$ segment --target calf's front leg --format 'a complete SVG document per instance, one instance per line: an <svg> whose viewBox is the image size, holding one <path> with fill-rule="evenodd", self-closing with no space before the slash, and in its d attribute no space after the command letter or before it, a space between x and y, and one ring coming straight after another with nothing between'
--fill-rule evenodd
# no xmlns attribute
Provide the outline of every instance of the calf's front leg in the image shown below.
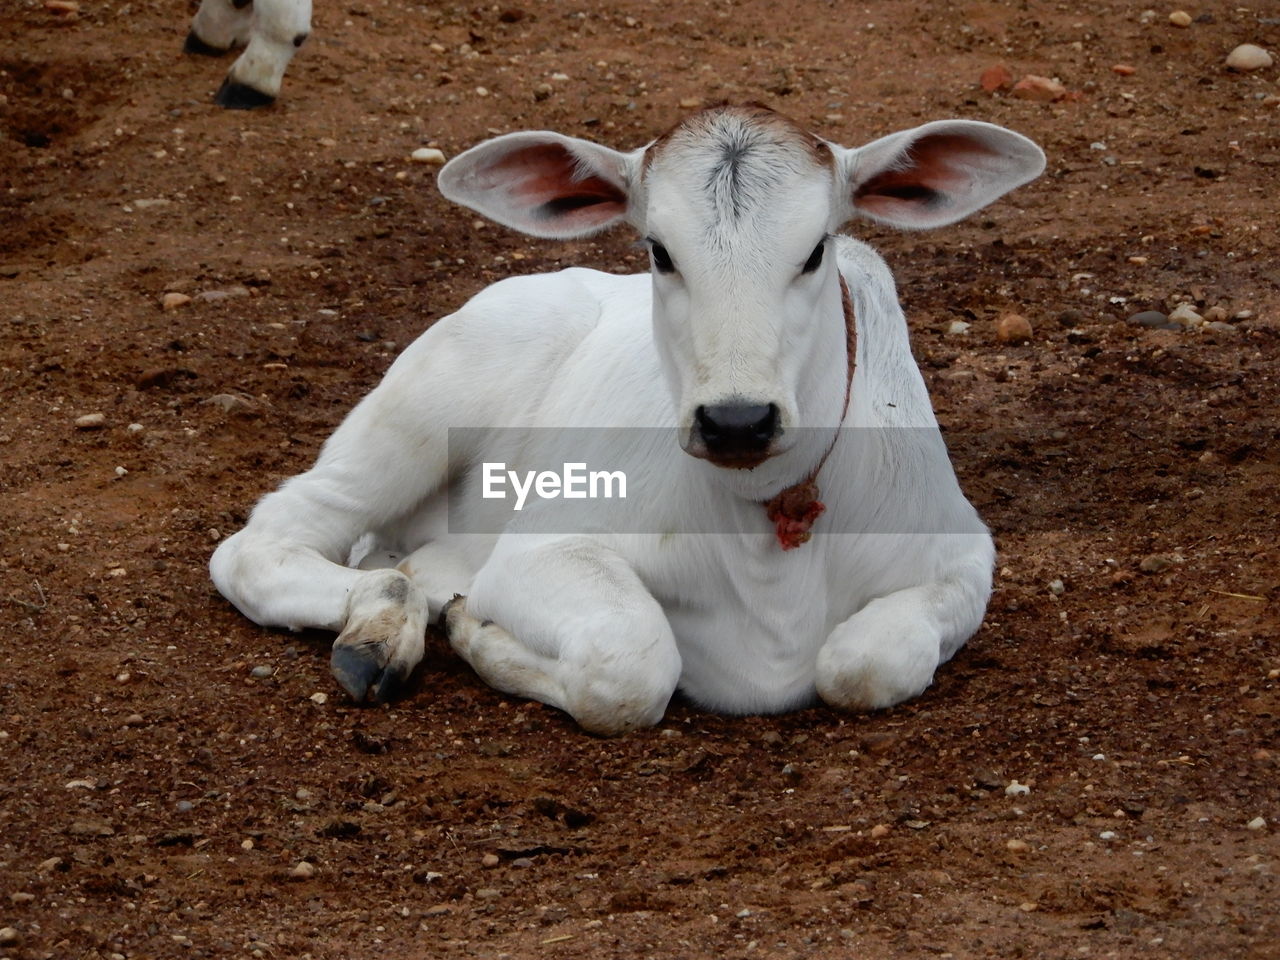
<svg viewBox="0 0 1280 960"><path fill-rule="evenodd" d="M627 562L614 550L585 536L552 540L519 534L505 536L486 565L477 573L470 596L457 598L446 606L443 621L452 647L488 684L502 691L546 703L568 712L586 731L608 736L659 723L680 678L681 659L666 615Z"/></svg>
<svg viewBox="0 0 1280 960"><path fill-rule="evenodd" d="M819 653L816 665L816 686L821 699L837 709L860 711L886 708L917 696L929 686L939 665L949 659L979 627L990 592L990 574L977 568L967 574L893 592L872 601L833 630Z"/></svg>

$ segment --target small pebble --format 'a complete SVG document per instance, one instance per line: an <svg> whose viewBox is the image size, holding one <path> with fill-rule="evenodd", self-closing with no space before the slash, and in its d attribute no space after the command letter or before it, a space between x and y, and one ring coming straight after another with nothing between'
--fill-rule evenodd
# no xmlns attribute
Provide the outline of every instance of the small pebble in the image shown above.
<svg viewBox="0 0 1280 960"><path fill-rule="evenodd" d="M315 875L316 869L310 862L304 860L299 862L289 870L288 874L290 878L297 880L306 880L310 879Z"/></svg>
<svg viewBox="0 0 1280 960"><path fill-rule="evenodd" d="M189 304L192 300L192 296L177 292L168 292L163 295L161 299L162 310L171 311Z"/></svg>
<svg viewBox="0 0 1280 960"><path fill-rule="evenodd" d="M253 838L247 838L242 841L240 845L242 850L251 851L254 849L255 844Z"/></svg>
<svg viewBox="0 0 1280 960"><path fill-rule="evenodd" d="M318 692L313 694L309 697L310 701L318 705L324 705L327 701L328 697L326 693L322 692Z"/></svg>
<svg viewBox="0 0 1280 960"><path fill-rule="evenodd" d="M1107 830L1099 832L1099 839L1109 842L1118 839L1118 834L1114 831Z"/></svg>
<svg viewBox="0 0 1280 960"><path fill-rule="evenodd" d="M1060 579L1053 579L1048 585L1051 593L1056 596L1061 596L1065 591L1065 587L1064 582Z"/></svg>
<svg viewBox="0 0 1280 960"><path fill-rule="evenodd" d="M862 737L860 744L861 749L872 754L883 754L893 749L898 742L899 738L897 734L887 731L877 731L868 733Z"/></svg>
<svg viewBox="0 0 1280 960"><path fill-rule="evenodd" d="M890 834L891 828L884 824L877 824L870 830L869 834L872 839L880 839Z"/></svg>
<svg viewBox="0 0 1280 960"><path fill-rule="evenodd" d="M1014 344L1030 341L1033 332L1030 322L1020 315L1015 313L1008 313L1000 316L997 321L996 334L998 342Z"/></svg>
<svg viewBox="0 0 1280 960"><path fill-rule="evenodd" d="M442 165L445 161L445 156L441 150L433 148L422 147L414 150L410 155L411 161L430 165Z"/></svg>
<svg viewBox="0 0 1280 960"><path fill-rule="evenodd" d="M1235 47L1226 58L1226 65L1229 69L1244 72L1267 68L1273 65L1273 59L1270 53L1258 45L1246 43Z"/></svg>
<svg viewBox="0 0 1280 960"><path fill-rule="evenodd" d="M175 806L176 811L182 813L187 813L194 809L194 804L188 800L181 800L176 803Z"/></svg>
<svg viewBox="0 0 1280 960"><path fill-rule="evenodd" d="M144 431L145 428L142 424L134 422L129 424L126 429L129 434L136 434Z"/></svg>
<svg viewBox="0 0 1280 960"><path fill-rule="evenodd" d="M996 65L986 69L980 76L980 87L987 92L993 92L1000 90L1007 89L1013 85L1013 77L1007 68L1002 65Z"/></svg>
<svg viewBox="0 0 1280 960"><path fill-rule="evenodd" d="M1264 831L1267 827L1267 822L1264 817L1258 816L1251 820L1246 825L1247 829L1254 831Z"/></svg>
<svg viewBox="0 0 1280 960"><path fill-rule="evenodd" d="M482 858L481 864L483 868L488 869L496 868L500 863L500 857L493 853L486 853Z"/></svg>
<svg viewBox="0 0 1280 960"><path fill-rule="evenodd" d="M968 322L960 320L952 320L945 331L949 335L962 335L967 333L971 326Z"/></svg>
<svg viewBox="0 0 1280 960"><path fill-rule="evenodd" d="M1121 76L1129 76L1133 75L1137 72L1136 67L1129 64L1119 63L1111 67L1112 72Z"/></svg>
<svg viewBox="0 0 1280 960"><path fill-rule="evenodd" d="M134 713L126 717L124 721L125 726L133 727L142 726L145 722L144 718L141 714Z"/></svg>
<svg viewBox="0 0 1280 960"><path fill-rule="evenodd" d="M1005 842L1006 849L1015 854L1022 854L1030 851L1030 845L1021 839L1013 838Z"/></svg>
<svg viewBox="0 0 1280 960"><path fill-rule="evenodd" d="M37 898L34 894L27 892L15 892L9 895L11 902L15 904L24 904L33 902Z"/></svg>
<svg viewBox="0 0 1280 960"><path fill-rule="evenodd" d="M1010 781L1004 791L1006 795L1011 797L1018 796L1023 796L1030 793L1030 787L1015 780Z"/></svg>
<svg viewBox="0 0 1280 960"><path fill-rule="evenodd" d="M699 109L702 105L702 100L697 97L687 97L679 100L679 106L683 109Z"/></svg>
<svg viewBox="0 0 1280 960"><path fill-rule="evenodd" d="M502 894L500 890L493 888L482 888L475 891L475 895L478 899L487 900L500 898Z"/></svg>
<svg viewBox="0 0 1280 960"><path fill-rule="evenodd" d="M1156 311L1144 311L1128 316L1127 323L1155 329L1177 329L1178 325L1171 322L1166 314Z"/></svg>
<svg viewBox="0 0 1280 960"><path fill-rule="evenodd" d="M521 857L513 860L511 866L522 869L527 869L533 867L533 860L526 857Z"/></svg>
<svg viewBox="0 0 1280 960"><path fill-rule="evenodd" d="M1202 316L1188 303L1181 303L1168 316L1168 321L1182 327L1191 328L1202 326L1205 322Z"/></svg>
<svg viewBox="0 0 1280 960"><path fill-rule="evenodd" d="M1164 555L1153 554L1142 559L1139 564L1139 570L1144 573L1152 574L1161 572L1172 566L1172 560Z"/></svg>
<svg viewBox="0 0 1280 960"><path fill-rule="evenodd" d="M84 415L79 417L75 420L75 428L81 430L87 430L98 429L102 427L106 424L106 415L99 412Z"/></svg>
<svg viewBox="0 0 1280 960"><path fill-rule="evenodd" d="M21 941L21 937L18 931L13 927L4 927L0 929L0 947L12 947L18 945Z"/></svg>
<svg viewBox="0 0 1280 960"><path fill-rule="evenodd" d="M1190 14L1184 11L1179 10L1171 13L1168 18L1169 22L1176 27L1183 28L1189 27L1192 23L1193 19Z"/></svg>
<svg viewBox="0 0 1280 960"><path fill-rule="evenodd" d="M1063 98L1067 92L1066 87L1057 80L1040 76L1028 74L1018 81L1012 89L1012 95L1017 98L1041 102L1051 102Z"/></svg>
<svg viewBox="0 0 1280 960"><path fill-rule="evenodd" d="M226 413L242 412L252 410L254 406L250 399L241 394L222 393L211 396L199 402L203 405L216 407Z"/></svg>
<svg viewBox="0 0 1280 960"><path fill-rule="evenodd" d="M252 668L250 672L251 677L258 679L263 679L271 677L273 673L273 669L269 666L265 665L259 665Z"/></svg>

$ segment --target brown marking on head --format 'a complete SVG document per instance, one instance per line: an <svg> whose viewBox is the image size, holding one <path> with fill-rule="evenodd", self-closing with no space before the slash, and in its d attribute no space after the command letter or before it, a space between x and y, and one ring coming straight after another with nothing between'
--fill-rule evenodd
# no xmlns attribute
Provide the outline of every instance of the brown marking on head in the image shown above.
<svg viewBox="0 0 1280 960"><path fill-rule="evenodd" d="M678 139L683 139L682 133L693 137L712 129L717 118L728 114L736 116L755 128L772 131L779 142L791 141L808 152L817 167L834 169L835 161L833 153L827 143L807 130L792 119L760 103L749 102L739 105L726 103L716 104L682 119L656 138L645 151L642 161L642 175L647 173L651 165Z"/></svg>

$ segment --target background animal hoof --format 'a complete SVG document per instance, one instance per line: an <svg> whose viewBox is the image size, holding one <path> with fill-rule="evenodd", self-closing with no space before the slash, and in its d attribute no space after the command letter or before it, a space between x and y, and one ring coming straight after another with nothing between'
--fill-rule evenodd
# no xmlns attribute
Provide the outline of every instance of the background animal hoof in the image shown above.
<svg viewBox="0 0 1280 960"><path fill-rule="evenodd" d="M202 40L194 31L190 31L186 37L183 49L185 53L216 57L221 57L229 52L229 48L219 48L211 45Z"/></svg>
<svg viewBox="0 0 1280 960"><path fill-rule="evenodd" d="M269 106L274 103L276 98L247 85L232 80L228 77L223 83L215 97L215 103L229 109L253 109Z"/></svg>

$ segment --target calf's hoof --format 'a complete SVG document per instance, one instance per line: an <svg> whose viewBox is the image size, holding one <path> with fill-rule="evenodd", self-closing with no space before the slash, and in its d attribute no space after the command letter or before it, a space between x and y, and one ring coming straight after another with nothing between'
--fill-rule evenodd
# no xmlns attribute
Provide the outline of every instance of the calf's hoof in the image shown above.
<svg viewBox="0 0 1280 960"><path fill-rule="evenodd" d="M378 648L383 645L368 643L340 644L336 643L331 652L330 667L334 677L355 702L361 704L378 704L395 698L405 691L412 668L396 662L385 662L385 651Z"/></svg>
<svg viewBox="0 0 1280 960"><path fill-rule="evenodd" d="M235 81L227 77L215 96L215 103L227 109L254 109L269 106L275 102L276 97L264 93L248 85Z"/></svg>
<svg viewBox="0 0 1280 960"><path fill-rule="evenodd" d="M225 55L229 52L229 48L219 48L207 43L198 36L194 31L190 31L186 37L183 49L185 53L213 57L220 57Z"/></svg>

